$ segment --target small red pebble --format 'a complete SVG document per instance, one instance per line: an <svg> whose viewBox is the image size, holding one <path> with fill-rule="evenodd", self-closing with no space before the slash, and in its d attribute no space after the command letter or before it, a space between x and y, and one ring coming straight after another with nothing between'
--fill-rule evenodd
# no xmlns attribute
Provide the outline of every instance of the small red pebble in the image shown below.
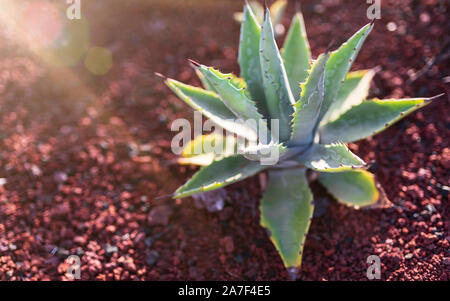
<svg viewBox="0 0 450 301"><path fill-rule="evenodd" d="M81 236L78 236L74 237L73 241L77 244L81 245L85 245L86 244L86 240L85 237Z"/></svg>
<svg viewBox="0 0 450 301"><path fill-rule="evenodd" d="M325 251L324 254L324 255L328 257L334 254L335 253L335 249L329 249Z"/></svg>
<svg viewBox="0 0 450 301"><path fill-rule="evenodd" d="M113 225L109 225L106 227L106 231L112 233L116 232L116 227Z"/></svg>
<svg viewBox="0 0 450 301"><path fill-rule="evenodd" d="M234 244L233 240L231 236L226 236L220 240L221 245L222 245L227 253L232 253L234 250Z"/></svg>

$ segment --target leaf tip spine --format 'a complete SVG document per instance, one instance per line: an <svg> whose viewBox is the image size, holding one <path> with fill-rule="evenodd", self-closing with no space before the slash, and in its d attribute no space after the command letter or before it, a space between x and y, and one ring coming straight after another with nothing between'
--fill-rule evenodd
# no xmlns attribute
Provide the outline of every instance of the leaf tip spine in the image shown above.
<svg viewBox="0 0 450 301"><path fill-rule="evenodd" d="M154 200L157 200L170 199L176 196L176 195L174 192L173 194L169 194L156 197Z"/></svg>
<svg viewBox="0 0 450 301"><path fill-rule="evenodd" d="M335 43L335 38L333 38L328 45L325 52L327 54L332 51L331 50L332 47Z"/></svg>
<svg viewBox="0 0 450 301"><path fill-rule="evenodd" d="M155 74L156 76L165 80L169 79L164 75L158 72L154 72L154 76Z"/></svg>
<svg viewBox="0 0 450 301"><path fill-rule="evenodd" d="M441 94L436 95L425 100L425 103L428 103L432 101L445 95L445 93L441 93Z"/></svg>
<svg viewBox="0 0 450 301"><path fill-rule="evenodd" d="M195 60L189 59L188 58L189 63L193 65L195 67L200 67L201 66L200 63L196 62Z"/></svg>
<svg viewBox="0 0 450 301"><path fill-rule="evenodd" d="M296 1L295 4L295 10L297 14L301 14L301 1Z"/></svg>

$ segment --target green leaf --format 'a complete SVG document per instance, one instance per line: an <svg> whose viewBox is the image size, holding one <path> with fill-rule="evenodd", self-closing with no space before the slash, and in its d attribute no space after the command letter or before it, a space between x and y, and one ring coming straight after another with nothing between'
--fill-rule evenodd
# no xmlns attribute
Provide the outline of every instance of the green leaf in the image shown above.
<svg viewBox="0 0 450 301"><path fill-rule="evenodd" d="M298 99L301 91L300 84L306 80L308 76L308 71L310 67L311 54L304 23L303 17L301 13L297 13L293 19L281 53L287 75L292 93L295 100Z"/></svg>
<svg viewBox="0 0 450 301"><path fill-rule="evenodd" d="M287 153L287 148L283 144L273 143L267 144L259 144L251 146L247 146L245 149L239 150L247 159L255 161L257 160L260 161L261 165L276 165L280 161L280 157Z"/></svg>
<svg viewBox="0 0 450 301"><path fill-rule="evenodd" d="M247 90L247 85L244 79L236 76L237 75L231 74L227 74L228 77L229 75L230 82L232 85L236 87L236 89L243 89L247 97L250 97ZM203 87L207 90L212 91L218 94L217 90L212 84L203 74L197 67L196 65L192 64L195 70L196 74L200 80L202 84Z"/></svg>
<svg viewBox="0 0 450 301"><path fill-rule="evenodd" d="M224 104L219 96L213 92L181 83L172 79L168 79L164 81L168 87L178 96L190 106L201 113L215 123L225 129L240 136L255 141L257 136L255 131L247 126L246 125L235 122L236 117L234 113L229 110Z"/></svg>
<svg viewBox="0 0 450 301"><path fill-rule="evenodd" d="M245 179L252 176L266 168L257 161L251 161L240 155L233 155L214 162L207 166L203 167L184 185L177 189L172 198L181 198L207 191L214 190Z"/></svg>
<svg viewBox="0 0 450 301"><path fill-rule="evenodd" d="M367 171L361 170L351 171L336 173L320 173L318 180L339 202L352 206L362 207L372 205L376 203L380 197L380 194L376 187L374 175Z"/></svg>
<svg viewBox="0 0 450 301"><path fill-rule="evenodd" d="M248 4L244 5L244 17L241 25L241 29L239 51L238 61L240 66L241 74L247 84L252 100L254 100L258 108L263 114L267 114L267 108L263 84L262 72L261 67L259 53L259 44L261 33L260 27Z"/></svg>
<svg viewBox="0 0 450 301"><path fill-rule="evenodd" d="M236 76L233 74L229 74L231 77L231 84L235 86L238 89L243 89L247 97L250 98L250 95L248 94L247 85L244 79Z"/></svg>
<svg viewBox="0 0 450 301"><path fill-rule="evenodd" d="M181 154L181 158L177 159L179 164L189 164L205 166L210 164L214 161L237 153L237 141L235 137L229 135L225 136L213 133L214 134L200 135L186 145Z"/></svg>
<svg viewBox="0 0 450 301"><path fill-rule="evenodd" d="M204 89L208 90L209 91L215 91L213 87L208 81L205 77L199 70L195 68L195 71L197 76L200 80Z"/></svg>
<svg viewBox="0 0 450 301"><path fill-rule="evenodd" d="M233 85L236 89L241 90L242 90L246 97L251 99L251 96L248 92L247 85L244 79L237 76L231 73L229 74L225 74L227 75L231 85ZM218 90L213 87L214 91L216 91L216 93L218 93L217 91Z"/></svg>
<svg viewBox="0 0 450 301"><path fill-rule="evenodd" d="M317 59L312 67L310 75L307 80L302 86L301 91L302 89L300 100L294 105L295 111L293 115L292 128L292 143L296 145L307 145L311 143L314 137L316 124L319 117L320 111L324 98L324 84L325 66L330 54L323 54Z"/></svg>
<svg viewBox="0 0 450 301"><path fill-rule="evenodd" d="M231 73L230 74L226 74L231 85L233 85L236 89L240 90L242 89L247 97L250 97L247 90L247 85L244 79L237 76ZM218 93L217 89L212 85L212 84L203 74L198 68L194 65L195 70L197 74L203 78L205 86L207 85L209 90L215 92L217 95Z"/></svg>
<svg viewBox="0 0 450 301"><path fill-rule="evenodd" d="M306 169L283 169L279 170L270 170L268 185L261 201L261 225L269 230L272 241L280 254L286 268L299 268L301 264L302 253L305 240L311 221L314 207L312 201L313 197L308 185L306 177Z"/></svg>
<svg viewBox="0 0 450 301"><path fill-rule="evenodd" d="M291 114L294 112L292 106L295 102L291 92L282 60L274 36L272 24L270 20L270 13L268 9L266 11L266 16L262 26L260 45L260 60L263 73L263 79L268 111L272 119L278 119L280 129L279 138L281 142L289 140L290 136L290 128Z"/></svg>
<svg viewBox="0 0 450 301"><path fill-rule="evenodd" d="M346 42L338 49L331 54L326 66L325 81L325 93L324 100L319 119L319 121L323 118L333 102L335 100L342 83L351 67L358 53L366 38L373 28L373 23L366 25L357 32Z"/></svg>
<svg viewBox="0 0 450 301"><path fill-rule="evenodd" d="M249 98L245 92L245 89L236 82L232 74L223 74L213 68L202 65L198 65L198 69L215 89L228 109L244 121L253 120L257 123L251 126L257 133L258 129L258 123L263 117L258 111L254 102ZM266 122L260 121L264 124Z"/></svg>
<svg viewBox="0 0 450 301"><path fill-rule="evenodd" d="M357 106L353 107L342 115L336 120L323 126L320 130L321 144L327 144L335 142L351 142L359 140L378 133L382 131L410 113L430 103L429 99L411 98L412 99L386 100L376 100L366 101Z"/></svg>
<svg viewBox="0 0 450 301"><path fill-rule="evenodd" d="M315 144L303 155L301 156L300 161L307 167L317 171L328 172L339 172L346 171L358 168L362 168L366 167L365 162L349 150L345 144L335 144L327 145Z"/></svg>
<svg viewBox="0 0 450 301"><path fill-rule="evenodd" d="M370 86L370 82L375 74L374 68L369 70L364 70L356 71L348 73L346 78L341 87L335 100L331 105L328 111L325 115L320 124L325 124L331 121L335 120L341 115L352 107L358 105L363 102L366 98L368 94Z"/></svg>

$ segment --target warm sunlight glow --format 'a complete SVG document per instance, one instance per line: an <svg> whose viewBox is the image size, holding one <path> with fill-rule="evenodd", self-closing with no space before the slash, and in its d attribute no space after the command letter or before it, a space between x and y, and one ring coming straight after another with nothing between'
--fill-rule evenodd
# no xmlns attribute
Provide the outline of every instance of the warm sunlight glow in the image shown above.
<svg viewBox="0 0 450 301"><path fill-rule="evenodd" d="M60 11L53 5L44 1L38 1L26 4L20 14L18 21L18 30L24 34L24 38L36 47L46 47L51 46L62 33L63 26L62 15Z"/></svg>
<svg viewBox="0 0 450 301"><path fill-rule="evenodd" d="M9 34L25 48L37 56L44 62L54 66L72 66L78 63L89 48L89 26L87 20L83 19L77 20L69 20L65 14L65 7L60 3L56 3L40 0L29 2L9 0L2 0L0 11L0 23L6 27Z"/></svg>

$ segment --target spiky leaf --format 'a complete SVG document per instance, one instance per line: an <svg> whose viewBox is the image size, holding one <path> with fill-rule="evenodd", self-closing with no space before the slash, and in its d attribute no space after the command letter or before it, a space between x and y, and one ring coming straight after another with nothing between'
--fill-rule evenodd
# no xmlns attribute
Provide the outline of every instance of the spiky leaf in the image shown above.
<svg viewBox="0 0 450 301"><path fill-rule="evenodd" d="M214 190L244 179L250 177L266 168L260 165L260 161L251 161L240 155L233 155L214 162L207 166L201 168L187 183L175 191L173 198L181 198L202 192Z"/></svg>
<svg viewBox="0 0 450 301"><path fill-rule="evenodd" d="M338 201L348 205L362 207L372 205L378 201L380 194L376 187L374 175L367 171L361 170L351 171L337 173L321 173L318 179L321 184L327 189L329 193L333 195Z"/></svg>
<svg viewBox="0 0 450 301"><path fill-rule="evenodd" d="M367 70L362 70L351 72L349 72L339 91L337 96L335 100L331 105L328 111L321 122L323 125L330 121L334 121L336 119L342 114L348 110L352 107L358 105L365 100L368 94L370 86L370 82L375 74L375 69L371 69Z"/></svg>
<svg viewBox="0 0 450 301"><path fill-rule="evenodd" d="M303 17L301 13L297 13L293 19L281 53L290 86L294 99L297 100L300 96L301 89L299 84L304 82L308 76L308 71L310 67L311 54L304 23Z"/></svg>
<svg viewBox="0 0 450 301"><path fill-rule="evenodd" d="M302 84L302 91L300 100L295 105L295 110L292 125L292 143L296 145L307 145L311 143L314 137L315 129L324 97L324 82L325 66L329 56L329 54L325 54L318 57L311 70L311 72L305 84Z"/></svg>
<svg viewBox="0 0 450 301"><path fill-rule="evenodd" d="M382 100L376 100L366 101L357 106L353 107L342 115L336 120L323 126L320 131L321 143L326 144L337 142L351 142L359 140L378 133L390 126L408 114L430 103L424 98L415 98L416 99Z"/></svg>
<svg viewBox="0 0 450 301"><path fill-rule="evenodd" d="M310 224L313 212L312 195L305 175L307 169L285 169L283 170L270 170L268 185L261 201L261 225L269 230L272 241L280 254L286 268L298 268L301 264L302 251L304 243Z"/></svg>
<svg viewBox="0 0 450 301"><path fill-rule="evenodd" d="M243 21L241 25L241 29L239 51L238 61L240 66L241 74L247 84L251 97L255 102L261 113L266 113L267 109L263 84L262 72L261 67L259 53L259 44L261 33L261 29L251 9L247 3L244 7L244 14Z"/></svg>
<svg viewBox="0 0 450 301"><path fill-rule="evenodd" d="M189 164L205 166L210 164L214 161L237 153L236 140L234 136L225 136L213 133L214 134L202 135L198 136L193 140L192 140L186 145L181 154L181 158L177 159L179 164Z"/></svg>
<svg viewBox="0 0 450 301"><path fill-rule="evenodd" d="M280 161L280 157L287 153L287 148L283 144L273 143L267 144L258 144L253 146L249 146L239 151L248 159L251 160L258 160L263 165L275 165Z"/></svg>
<svg viewBox="0 0 450 301"><path fill-rule="evenodd" d="M197 68L214 88L220 96L223 102L230 111L231 111L238 117L245 121L250 120L254 120L253 130L258 131L257 122L264 118L258 111L254 102L249 98L245 92L245 89L239 86L239 82L236 82L231 74L224 74L210 67L201 65ZM266 128L265 122L262 121Z"/></svg>
<svg viewBox="0 0 450 301"><path fill-rule="evenodd" d="M290 122L293 111L292 105L295 103L291 92L282 60L274 36L272 24L270 18L270 13L268 9L266 11L266 16L262 26L260 45L260 60L263 73L263 78L267 107L271 118L279 120L280 130L279 138L281 142L289 140L290 136Z"/></svg>
<svg viewBox="0 0 450 301"><path fill-rule="evenodd" d="M368 24L357 32L338 49L331 54L326 66L325 81L325 93L324 100L319 119L319 122L326 113L335 99L343 81L351 67L358 53L366 38L373 28L373 24Z"/></svg>
<svg viewBox="0 0 450 301"><path fill-rule="evenodd" d="M247 85L244 79L236 76L237 75L231 74L227 74L227 75L230 79L230 83L236 87L238 89L243 89L248 98L250 96L247 90ZM207 90L212 91L218 94L217 90L209 81L198 68L194 65L193 66L195 69L196 74L200 80L202 84L203 87Z"/></svg>
<svg viewBox="0 0 450 301"><path fill-rule="evenodd" d="M231 73L232 74L226 74L229 76L231 84L237 88L235 89L243 90L244 94L248 97L247 98L251 99L251 95L249 94L247 85L246 81L242 78L235 75Z"/></svg>
<svg viewBox="0 0 450 301"><path fill-rule="evenodd" d="M213 87L208 81L202 73L197 69L195 69L196 74L197 76L200 80L204 89L211 91L215 91Z"/></svg>
<svg viewBox="0 0 450 301"><path fill-rule="evenodd" d="M167 79L165 82L168 87L177 95L190 106L204 115L204 116L223 128L229 131L237 134L250 140L255 141L257 136L256 131L243 124L235 123L236 115L226 107L219 96L213 92L181 83L172 79Z"/></svg>
<svg viewBox="0 0 450 301"><path fill-rule="evenodd" d="M301 156L300 161L307 167L317 171L328 172L340 172L360 168L364 168L366 165L364 161L349 150L345 144L335 144L327 145L315 144L303 155Z"/></svg>

